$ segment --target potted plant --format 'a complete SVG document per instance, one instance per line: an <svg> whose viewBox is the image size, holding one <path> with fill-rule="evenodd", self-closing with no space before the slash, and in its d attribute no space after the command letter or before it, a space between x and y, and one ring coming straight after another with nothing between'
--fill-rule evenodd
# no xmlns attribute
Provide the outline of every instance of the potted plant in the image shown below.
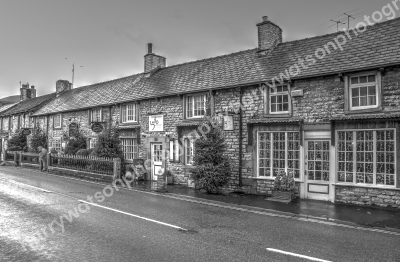
<svg viewBox="0 0 400 262"><path fill-rule="evenodd" d="M269 200L273 200L285 202L290 202L295 197L294 193L295 189L295 181L293 177L293 171L289 171L287 175L285 171L281 170L278 174L274 181L274 187L272 191L272 198Z"/></svg>

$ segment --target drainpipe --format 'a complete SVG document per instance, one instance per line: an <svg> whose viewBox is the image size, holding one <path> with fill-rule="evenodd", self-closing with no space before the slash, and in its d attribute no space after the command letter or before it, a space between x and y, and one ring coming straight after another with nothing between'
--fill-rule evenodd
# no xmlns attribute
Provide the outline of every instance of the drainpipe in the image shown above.
<svg viewBox="0 0 400 262"><path fill-rule="evenodd" d="M240 87L239 90L239 98L240 102L239 113L239 187L242 187L242 161L243 163L242 156L242 121L243 123L242 114L242 87Z"/></svg>

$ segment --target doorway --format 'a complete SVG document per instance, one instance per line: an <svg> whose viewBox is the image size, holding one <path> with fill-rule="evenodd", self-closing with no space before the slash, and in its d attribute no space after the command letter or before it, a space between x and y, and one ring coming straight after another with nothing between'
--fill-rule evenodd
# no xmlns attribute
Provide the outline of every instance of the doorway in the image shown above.
<svg viewBox="0 0 400 262"><path fill-rule="evenodd" d="M311 199L329 201L330 199L330 144L330 140L310 140L306 141L305 164L305 184L306 198Z"/></svg>
<svg viewBox="0 0 400 262"><path fill-rule="evenodd" d="M158 175L163 173L164 172L163 165L163 158L164 160L163 154L164 150L163 149L163 143L151 143L151 180L155 181L158 179Z"/></svg>

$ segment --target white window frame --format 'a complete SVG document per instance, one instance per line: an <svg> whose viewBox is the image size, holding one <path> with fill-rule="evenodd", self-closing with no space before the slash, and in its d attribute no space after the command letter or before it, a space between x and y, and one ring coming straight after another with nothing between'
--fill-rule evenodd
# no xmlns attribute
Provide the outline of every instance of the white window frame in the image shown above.
<svg viewBox="0 0 400 262"><path fill-rule="evenodd" d="M271 156L270 172L271 171L269 176L263 175L265 176L260 176L259 172L259 164L260 160L259 155L259 141L258 141L260 132L261 133L285 133L285 171L287 175L289 170L288 165L288 133L298 133L299 135L299 160L298 158L299 164L299 176L298 178L292 177L297 181L302 181L303 177L302 166L302 151L303 149L301 145L301 140L300 131L257 131L256 136L256 141L257 145L256 149L257 159L257 178L262 179L274 179L277 177L273 175L273 162L272 164L273 156L273 141L271 137L270 157ZM289 159L292 160L297 160L295 159Z"/></svg>
<svg viewBox="0 0 400 262"><path fill-rule="evenodd" d="M91 149L95 148L95 146L97 142L97 138L90 138L89 141L89 149Z"/></svg>
<svg viewBox="0 0 400 262"><path fill-rule="evenodd" d="M56 150L59 154L61 152L62 148L62 142L60 137L53 137L52 142L52 149Z"/></svg>
<svg viewBox="0 0 400 262"><path fill-rule="evenodd" d="M273 88L277 90L276 91L275 93L270 92L273 87L267 87L269 88L268 93L268 99L269 103L268 108L269 114L286 114L290 112L290 105L291 103L290 98L291 98L289 93L290 89L290 85L288 84L283 84L285 85L280 85ZM279 96L281 95L287 95L288 97L288 110L286 111L280 111L272 112L271 107L272 107L271 98L273 96ZM287 87L287 91L278 92L277 89L279 87L283 87L285 86ZM282 104L283 106L283 101Z"/></svg>
<svg viewBox="0 0 400 262"><path fill-rule="evenodd" d="M207 99L207 95L203 93L201 94L187 95L185 98L185 112L184 112L187 119L191 119L202 118L206 115L207 106L206 108ZM195 116L195 105L194 101L195 97L203 97L204 101L204 114ZM190 101L188 100L191 100L191 106L190 104L191 110L190 109L192 116L188 116L189 103Z"/></svg>
<svg viewBox="0 0 400 262"><path fill-rule="evenodd" d="M137 139L135 138L121 138L121 142L123 151L124 157L125 160L129 160L138 159L139 157L139 152L138 148Z"/></svg>
<svg viewBox="0 0 400 262"><path fill-rule="evenodd" d="M90 110L91 114L91 122L102 122L102 108L94 108ZM94 116L96 116L96 119L94 119ZM100 117L97 117L98 116Z"/></svg>
<svg viewBox="0 0 400 262"><path fill-rule="evenodd" d="M53 117L53 127L56 128L62 128L62 114L55 114ZM58 120L58 123L55 121ZM60 117L59 118L59 119L56 118Z"/></svg>
<svg viewBox="0 0 400 262"><path fill-rule="evenodd" d="M193 165L194 149L194 139L189 137L185 137L184 140L184 164L187 165L191 166ZM190 157L191 161L189 159Z"/></svg>
<svg viewBox="0 0 400 262"><path fill-rule="evenodd" d="M138 121L138 104L136 103L132 103L128 104L123 104L121 107L121 123L137 123ZM130 106L134 107L130 110L133 110L133 120L128 120L128 119L130 115L128 114L130 109L129 108Z"/></svg>
<svg viewBox="0 0 400 262"><path fill-rule="evenodd" d="M400 174L397 174L397 153L396 128L386 128L378 129L346 129L336 130L335 135L335 142L336 140L335 149L336 158L335 163L335 183L343 185L356 185L366 187L374 187L393 188L397 188L397 176ZM376 131L393 131L394 133L394 177L394 185L384 185L376 183L376 162L377 164L376 157L377 153L376 148L377 142L376 135ZM357 151L356 148L356 144L357 140L355 135L357 131L374 131L373 140L373 184L363 183L357 183L357 170L356 172L357 164L357 160L356 155ZM345 182L339 181L338 176L339 170L339 153L338 148L339 137L338 132L353 132L353 146L354 144L353 151L353 182Z"/></svg>
<svg viewBox="0 0 400 262"><path fill-rule="evenodd" d="M348 78L348 86L349 106L350 110L357 110L374 108L378 108L379 106L379 94L380 94L379 90L380 84L379 85L380 80L380 76L378 73L374 72L366 72L357 74L349 75ZM359 106L353 107L352 103L353 105L352 89L357 88L372 86L372 83L376 84L375 85L375 99L376 103L375 105L363 106ZM360 83L356 84L351 84L351 79L355 77L363 77L363 76L367 77L372 75L376 76L375 77L375 82ZM367 94L367 98L368 100L368 96Z"/></svg>

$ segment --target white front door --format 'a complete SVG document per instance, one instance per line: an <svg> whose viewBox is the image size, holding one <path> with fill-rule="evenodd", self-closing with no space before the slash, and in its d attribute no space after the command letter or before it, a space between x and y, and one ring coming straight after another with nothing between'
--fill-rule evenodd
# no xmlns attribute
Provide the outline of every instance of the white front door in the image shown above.
<svg viewBox="0 0 400 262"><path fill-rule="evenodd" d="M330 177L330 140L310 140L306 142L305 167L305 186L306 198L326 201L330 200L329 195L330 197L330 183L329 185Z"/></svg>
<svg viewBox="0 0 400 262"><path fill-rule="evenodd" d="M158 174L163 173L163 167L162 169L163 163L163 158L164 160L163 153L163 144L161 143L151 143L151 174L152 172L151 180L156 181L158 178Z"/></svg>

